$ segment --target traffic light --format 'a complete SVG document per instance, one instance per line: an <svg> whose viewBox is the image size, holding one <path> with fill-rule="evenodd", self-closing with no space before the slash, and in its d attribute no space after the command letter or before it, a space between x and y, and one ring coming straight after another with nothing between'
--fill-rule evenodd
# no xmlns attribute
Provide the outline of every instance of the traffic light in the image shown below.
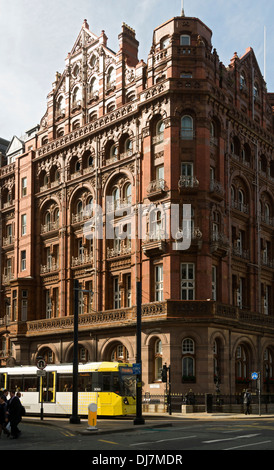
<svg viewBox="0 0 274 470"><path fill-rule="evenodd" d="M167 382L167 369L168 369L166 365L165 364L161 370L161 376L162 382Z"/></svg>

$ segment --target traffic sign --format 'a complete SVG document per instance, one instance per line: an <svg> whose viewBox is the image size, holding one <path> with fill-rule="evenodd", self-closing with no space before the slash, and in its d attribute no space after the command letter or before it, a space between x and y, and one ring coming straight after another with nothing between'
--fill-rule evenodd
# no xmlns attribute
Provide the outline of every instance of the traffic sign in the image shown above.
<svg viewBox="0 0 274 470"><path fill-rule="evenodd" d="M46 371L44 370L37 370L37 375L38 377L42 377L46 376Z"/></svg>
<svg viewBox="0 0 274 470"><path fill-rule="evenodd" d="M133 366L133 374L136 375L141 375L141 363L134 363Z"/></svg>
<svg viewBox="0 0 274 470"><path fill-rule="evenodd" d="M253 380L257 380L258 378L258 373L257 372L253 372L251 375L251 377Z"/></svg>
<svg viewBox="0 0 274 470"><path fill-rule="evenodd" d="M38 369L42 370L45 369L46 365L47 365L44 359L42 358L38 358L37 363L37 365L36 363Z"/></svg>

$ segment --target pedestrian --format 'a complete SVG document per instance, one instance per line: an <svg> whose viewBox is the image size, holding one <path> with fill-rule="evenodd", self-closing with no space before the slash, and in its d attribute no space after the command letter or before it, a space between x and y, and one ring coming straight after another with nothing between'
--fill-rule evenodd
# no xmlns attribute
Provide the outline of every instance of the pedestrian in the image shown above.
<svg viewBox="0 0 274 470"><path fill-rule="evenodd" d="M13 391L10 391L10 400L8 401L7 408L8 416L10 424L11 430L10 429L11 434L10 438L13 439L19 438L18 437L21 432L18 428L18 424L20 423L22 415L21 406L22 406L19 398L16 394L15 390L11 390Z"/></svg>
<svg viewBox="0 0 274 470"><path fill-rule="evenodd" d="M0 439L2 434L2 429L4 433L5 431L7 416L7 405L3 394L0 397Z"/></svg>
<svg viewBox="0 0 274 470"><path fill-rule="evenodd" d="M7 403L8 400L7 397L9 393L9 392L6 388L3 392L2 396L6 403Z"/></svg>
<svg viewBox="0 0 274 470"><path fill-rule="evenodd" d="M250 389L246 389L245 393L244 394L244 406L245 410L244 411L246 415L249 414L250 414L251 397L251 394L249 390Z"/></svg>

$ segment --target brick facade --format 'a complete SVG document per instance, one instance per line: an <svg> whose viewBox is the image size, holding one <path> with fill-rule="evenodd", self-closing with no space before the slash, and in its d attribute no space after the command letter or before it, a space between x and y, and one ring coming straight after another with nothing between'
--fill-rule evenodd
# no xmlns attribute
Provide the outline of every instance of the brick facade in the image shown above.
<svg viewBox="0 0 274 470"><path fill-rule="evenodd" d="M173 392L186 393L191 387L195 393L214 392L216 377L224 394L244 389L253 370L262 370L265 390L273 391L274 326L273 289L273 206L274 172L273 95L268 93L252 48L239 58L235 52L228 67L223 65L211 43L212 31L198 19L181 16L171 19L154 30L152 46L146 63L138 60L138 43L133 29L123 23L117 54L108 48L105 31L98 37L91 32L85 20L71 52L66 59L64 73L58 73L47 98L47 109L38 127L30 131L20 155L12 158L12 146L7 152L7 161L0 169L2 240L1 271L2 277L0 334L2 339L1 364L34 364L37 355L44 355L48 362L63 363L72 361L74 296L73 283L76 278L84 291L79 300L79 361L92 361L120 359L136 362L136 280L142 281L142 338L143 392L162 392L165 388L160 379L160 370L164 362L171 366ZM178 236L170 233L172 205L179 207ZM108 218L121 229L122 237L106 237ZM180 238L190 231L192 240L189 249L180 249ZM191 221L183 228L183 205L191 205ZM99 206L102 210L101 219L94 217ZM138 221L142 209L142 238ZM102 237L98 237L98 224L102 226Z"/></svg>

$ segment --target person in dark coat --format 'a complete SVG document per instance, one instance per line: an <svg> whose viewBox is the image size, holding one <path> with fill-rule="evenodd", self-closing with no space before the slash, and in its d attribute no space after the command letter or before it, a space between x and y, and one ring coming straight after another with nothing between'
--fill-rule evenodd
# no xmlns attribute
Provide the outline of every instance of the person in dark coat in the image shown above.
<svg viewBox="0 0 274 470"><path fill-rule="evenodd" d="M18 396L16 396L15 391L10 391L10 398L7 405L8 418L10 422L11 428L11 434L10 438L14 439L18 437L21 431L18 428L18 424L20 423L21 419L21 404L20 400Z"/></svg>
<svg viewBox="0 0 274 470"><path fill-rule="evenodd" d="M6 421L7 417L7 406L4 395L0 396L0 437L1 439L2 430L5 432Z"/></svg>

